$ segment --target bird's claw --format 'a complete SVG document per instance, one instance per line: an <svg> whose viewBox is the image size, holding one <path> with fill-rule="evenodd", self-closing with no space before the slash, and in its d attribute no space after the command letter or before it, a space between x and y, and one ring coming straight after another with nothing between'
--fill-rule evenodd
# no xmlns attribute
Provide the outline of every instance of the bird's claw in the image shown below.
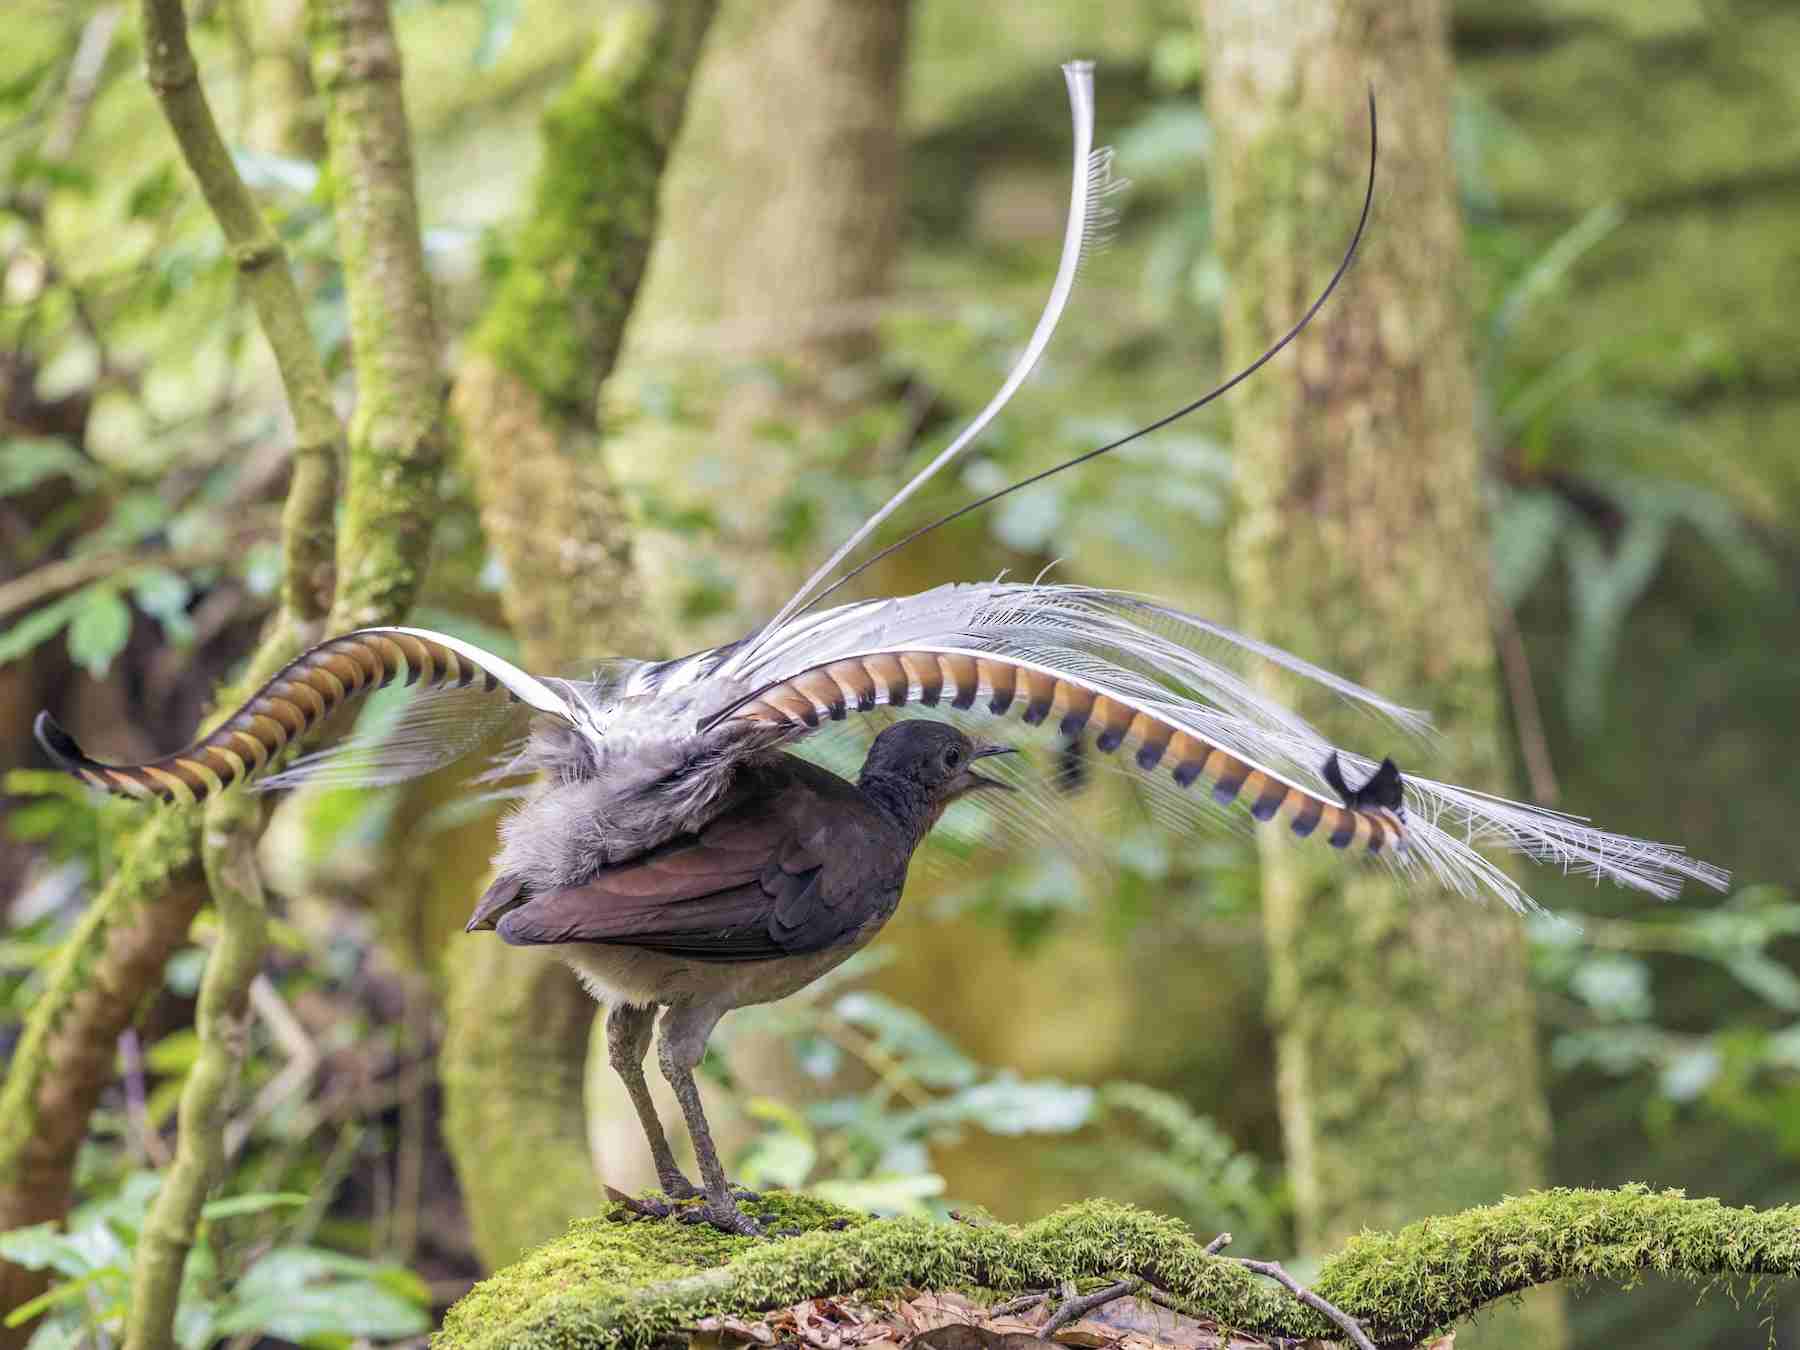
<svg viewBox="0 0 1800 1350"><path fill-rule="evenodd" d="M705 1192L677 1172L671 1175L660 1178L661 1190L670 1201L683 1201L701 1198Z"/></svg>
<svg viewBox="0 0 1800 1350"><path fill-rule="evenodd" d="M759 1237L764 1235L764 1231L759 1223L741 1212L733 1202L728 1200L723 1204L715 1204L711 1202L683 1211L677 1215L678 1221L689 1224L706 1224L725 1233L749 1237Z"/></svg>

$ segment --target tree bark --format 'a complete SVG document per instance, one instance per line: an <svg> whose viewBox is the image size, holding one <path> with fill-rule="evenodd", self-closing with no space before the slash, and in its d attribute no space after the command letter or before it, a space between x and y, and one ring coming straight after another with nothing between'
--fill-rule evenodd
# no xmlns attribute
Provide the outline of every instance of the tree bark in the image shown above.
<svg viewBox="0 0 1800 1350"><path fill-rule="evenodd" d="M502 602L530 669L558 672L602 654L653 655L653 635L632 564L630 526L600 451L595 408L600 383L613 367L656 231L658 186L686 107L688 86L714 7L712 0L640 3L614 5L586 65L546 110L543 123L544 162L503 278L471 343L451 400L481 501L484 531L508 571ZM447 1139L455 1157L477 1249L489 1265L501 1265L594 1209L599 1197L588 1147L583 1079L595 1005L563 963L544 951L521 951L484 936L458 942L448 965L447 1035L442 1054Z"/></svg>
<svg viewBox="0 0 1800 1350"><path fill-rule="evenodd" d="M662 200L663 220L618 370L602 395L607 452L620 480L634 487L651 523L693 512L717 521L716 532L640 531L635 543L640 572L664 645L680 651L740 637L786 599L807 564L854 521L792 529L807 513L801 478L820 469L853 480L870 472L866 449L880 434L858 437L850 422L875 404L878 349L872 302L886 295L900 237L901 95L909 8L904 0L725 0L710 33ZM636 1117L603 1056L595 1055L589 1082L590 1126L600 1167L613 1186L655 1183ZM765 1091L803 1096L807 1085L787 1073L786 1046L740 1038L733 1050L734 1068ZM651 411L656 390L675 390L676 420ZM680 1120L672 1098L658 1082L652 1086L665 1119ZM730 590L700 605L693 595L715 583ZM724 1112L714 1112L714 1129L728 1139L734 1124Z"/></svg>
<svg viewBox="0 0 1800 1350"><path fill-rule="evenodd" d="M1431 706L1446 729L1447 777L1502 791L1509 776L1497 689L1465 303L1463 246L1449 142L1451 70L1445 6L1437 0L1340 0L1334 5L1207 0L1208 103L1215 129L1215 231L1231 284L1224 314L1228 368L1250 361L1305 309L1352 232L1367 166L1366 97L1371 82L1380 103L1382 136L1374 220L1355 267L1315 329L1240 391L1231 404L1242 506L1231 552L1248 630L1398 697ZM1381 1228L1522 1192L1542 1181L1549 1124L1537 1066L1523 929L1514 917L1347 869L1264 834L1264 896L1282 1115L1303 1246L1317 1251L1367 1226ZM1551 1315L1533 1343L1560 1337ZM1329 724L1328 699L1305 710ZM1346 732L1366 742L1366 722Z"/></svg>
<svg viewBox="0 0 1800 1350"><path fill-rule="evenodd" d="M64 1217L71 1195L75 1155L101 1092L112 1075L114 1043L161 977L163 962L183 939L204 897L196 820L167 812L145 822L126 851L126 862L96 897L52 970L45 994L34 1006L0 1092L0 1230ZM214 717L224 715L283 663L323 616L333 591L334 509L344 436L331 402L329 384L282 246L240 177L217 128L189 48L182 6L169 0L143 0L146 77L154 89L185 161L218 223L276 361L295 428L294 470L283 519L284 606L239 683L222 692ZM0 1306L11 1308L42 1291L46 1275L0 1262ZM32 1327L0 1328L0 1350L24 1343Z"/></svg>
<svg viewBox="0 0 1800 1350"><path fill-rule="evenodd" d="M352 328L359 401L349 430L343 535L336 537L336 584L330 619L339 630L390 621L410 606L427 564L442 446L442 400L437 377L437 335L415 204L410 134L400 90L400 58L385 0L316 0L310 17L319 85L324 94L337 226ZM196 1023L202 1050L182 1092L177 1153L138 1239L125 1343L129 1350L157 1350L171 1344L182 1276L206 1194L224 1168L223 1130L242 1054L248 989L264 955L266 919L254 848L263 815L256 800L232 793L207 805L202 853L205 872L219 913L220 933L203 978ZM178 2L144 0L151 75L185 149L184 115L205 115ZM284 527L291 549L330 550L334 476L302 487L305 465L298 468ZM194 167L229 237L246 228L268 230L226 159L224 167ZM287 609L320 604L315 565L288 579ZM295 325L312 353L303 319L282 307L273 318ZM278 245L258 245L261 261L279 261ZM264 325L275 342L278 330L264 312ZM219 184L235 187L235 198L220 195ZM278 640L298 646L291 629Z"/></svg>
<svg viewBox="0 0 1800 1350"><path fill-rule="evenodd" d="M832 433L870 405L879 375L874 317L888 288L899 241L901 148L899 122L908 10L905 0L727 0L708 42L689 119L663 198L666 218L619 373L607 387L603 417L610 429L609 452L622 480L642 490L665 518L697 511L717 522L716 535L651 533L639 540L640 561L658 611L678 616L670 632L685 646L735 639L784 600L812 555L854 520L808 530L800 477L811 470L866 476L869 460L833 456ZM700 606L682 586L702 571L732 593ZM675 389L679 420L644 411L650 390Z"/></svg>

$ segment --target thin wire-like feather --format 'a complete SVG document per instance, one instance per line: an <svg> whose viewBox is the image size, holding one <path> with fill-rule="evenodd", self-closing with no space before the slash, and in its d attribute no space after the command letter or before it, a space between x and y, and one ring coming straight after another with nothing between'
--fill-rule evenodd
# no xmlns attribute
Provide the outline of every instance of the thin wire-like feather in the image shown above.
<svg viewBox="0 0 1800 1350"><path fill-rule="evenodd" d="M260 778L252 785L263 792L304 786L335 787L384 787L432 773L507 735L508 731L521 732L532 714L529 708L477 688L440 687L421 690L396 691L381 697L394 699L391 706L365 709L354 732L336 744L298 758L278 772Z"/></svg>
<svg viewBox="0 0 1800 1350"><path fill-rule="evenodd" d="M1096 222L1093 209L1096 195L1103 199L1121 190L1124 184L1111 178L1111 153L1096 162L1093 150L1093 62L1076 60L1062 66L1069 95L1074 132L1071 198L1062 252L1052 290L1028 344L1002 386L964 430L924 468L895 493L828 557L762 630L728 660L726 671L739 671L829 577L836 567L935 474L957 457L981 433L1010 400L1033 370L1050 342L1073 288L1084 250L1099 245L1107 229L1105 221Z"/></svg>

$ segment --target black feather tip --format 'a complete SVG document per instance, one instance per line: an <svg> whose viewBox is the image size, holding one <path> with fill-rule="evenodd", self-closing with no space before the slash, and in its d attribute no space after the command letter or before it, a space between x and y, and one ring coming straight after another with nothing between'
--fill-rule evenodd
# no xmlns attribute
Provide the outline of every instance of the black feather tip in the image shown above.
<svg viewBox="0 0 1800 1350"><path fill-rule="evenodd" d="M1349 809L1374 807L1400 811L1403 805L1403 779L1392 758L1385 758L1380 765L1360 787L1350 788L1345 780L1337 753L1333 752L1322 767L1322 776Z"/></svg>
<svg viewBox="0 0 1800 1350"><path fill-rule="evenodd" d="M89 760L73 737L46 711L40 711L34 721L33 728L35 738L49 759L59 768L68 772L76 772Z"/></svg>

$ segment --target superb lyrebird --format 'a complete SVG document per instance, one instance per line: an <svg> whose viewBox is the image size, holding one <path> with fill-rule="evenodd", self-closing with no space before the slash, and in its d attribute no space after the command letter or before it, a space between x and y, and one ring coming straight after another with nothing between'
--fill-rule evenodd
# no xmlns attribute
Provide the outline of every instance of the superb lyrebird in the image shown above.
<svg viewBox="0 0 1800 1350"><path fill-rule="evenodd" d="M846 541L771 620L741 641L668 662L614 661L585 681L537 677L455 636L407 627L372 628L329 639L297 658L216 730L180 752L136 766L95 761L45 715L38 736L55 761L101 789L190 805L235 783L392 782L437 768L475 747L487 722L480 705L536 715L504 767L534 775L534 787L502 824L495 879L469 923L517 943L554 943L610 1007L609 1046L637 1106L666 1190L688 1192L650 1105L641 1067L656 1011L662 1008L660 1062L678 1094L701 1160L708 1219L738 1232L754 1229L733 1201L706 1126L691 1070L722 1011L792 993L870 938L897 904L911 851L948 802L964 794L1008 800L968 765L999 748L935 722L902 723L879 736L855 785L785 752L828 722L912 704L998 719L1003 733L1046 726L1107 756L1130 746L1124 767L1169 802L1246 806L1252 818L1384 860L1403 874L1526 909L1530 898L1482 849L1492 846L1666 896L1686 877L1719 886L1725 875L1675 848L1605 833L1568 817L1400 771L1331 744L1244 669L1271 664L1414 730L1425 718L1296 657L1145 597L1074 585L986 582L818 608L851 574L837 568L930 477L964 450L1019 388L1044 351L1106 212L1111 157L1092 148L1091 66L1065 67L1073 111L1075 172L1061 264L1045 311L1004 386L968 427ZM267 775L272 761L341 704L402 677L421 690L397 724ZM1370 102L1370 177L1355 237L1313 306L1266 354L1220 387L1132 435L1048 471L1065 470L1190 413L1259 369L1302 330L1346 273L1373 201L1376 123Z"/></svg>

